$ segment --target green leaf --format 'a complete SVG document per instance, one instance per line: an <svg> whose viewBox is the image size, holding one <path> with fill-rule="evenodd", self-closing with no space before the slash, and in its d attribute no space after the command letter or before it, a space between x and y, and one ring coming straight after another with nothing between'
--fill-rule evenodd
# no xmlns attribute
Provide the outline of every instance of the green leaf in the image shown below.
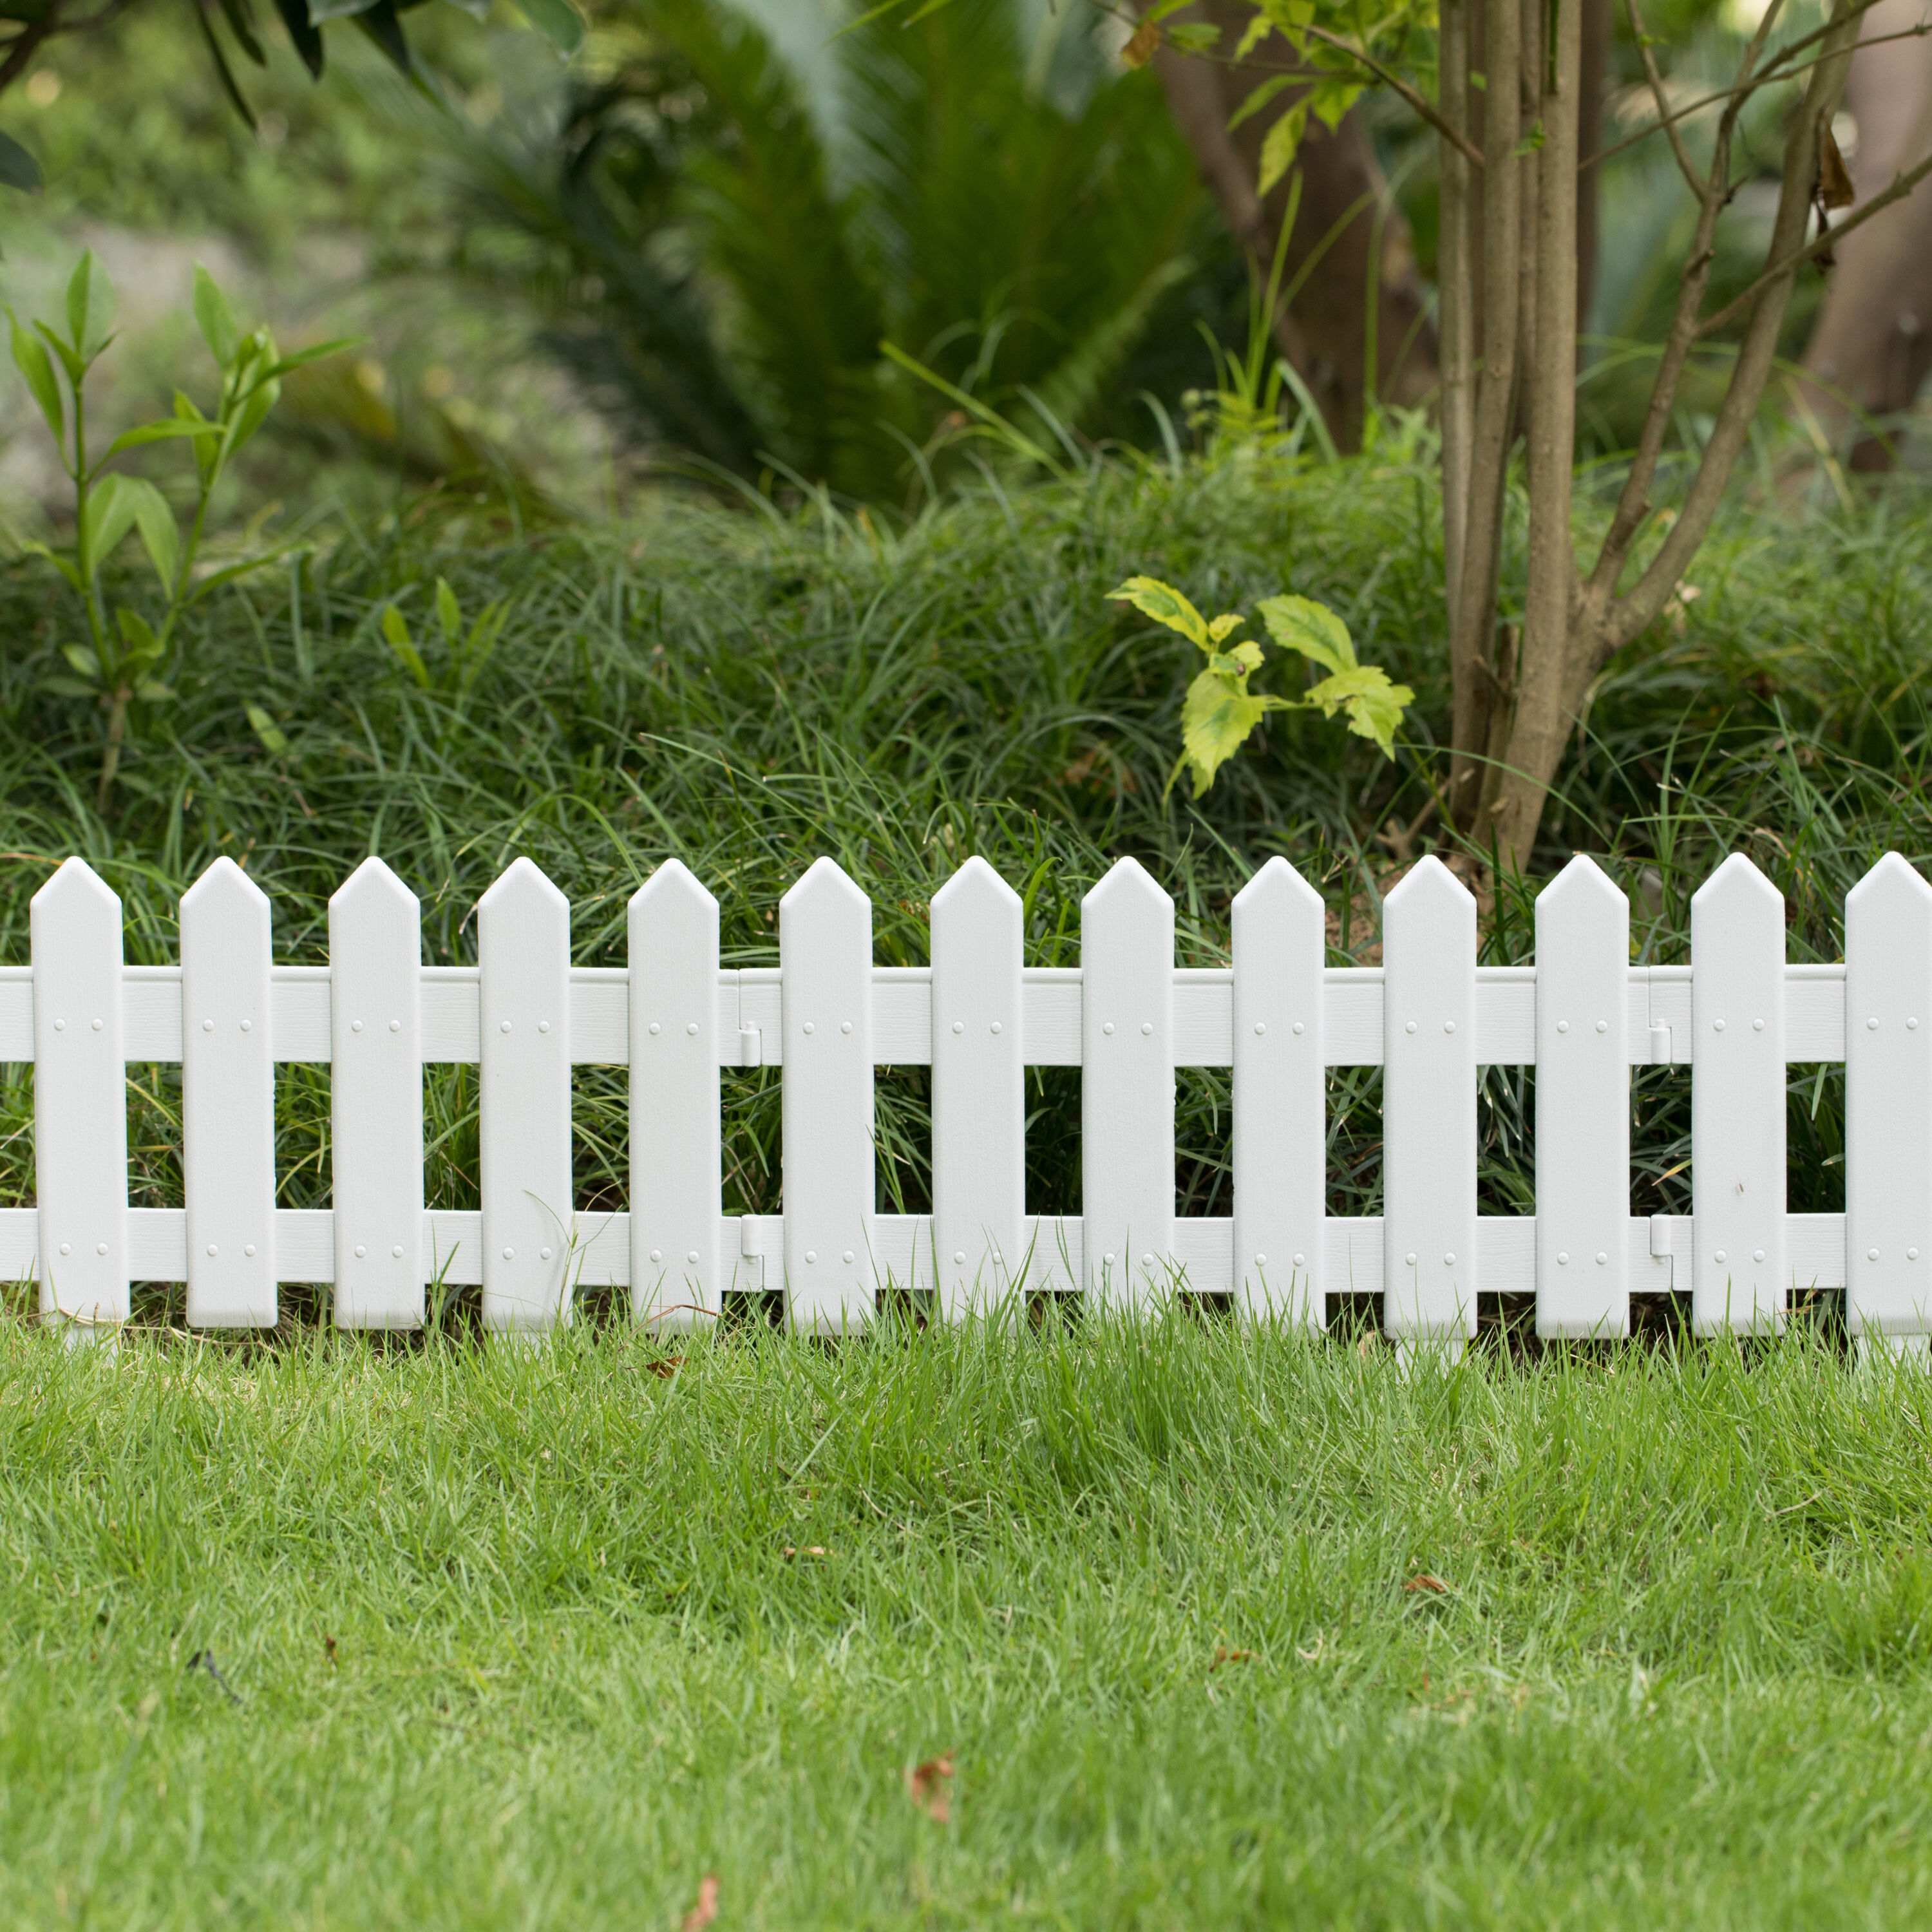
<svg viewBox="0 0 1932 1932"><path fill-rule="evenodd" d="M152 703L171 701L175 694L172 688L159 680L151 679L142 679L135 686L135 695L143 701Z"/></svg>
<svg viewBox="0 0 1932 1932"><path fill-rule="evenodd" d="M436 581L434 599L436 616L446 646L454 648L460 637L461 619L460 608L454 592L444 578L439 576Z"/></svg>
<svg viewBox="0 0 1932 1932"><path fill-rule="evenodd" d="M1347 627L1335 613L1322 604L1304 597L1284 595L1263 600L1257 608L1271 637L1278 645L1298 652L1336 674L1352 671L1358 662Z"/></svg>
<svg viewBox="0 0 1932 1932"><path fill-rule="evenodd" d="M1210 647L1207 626L1196 608L1185 596L1162 581L1137 574L1107 595L1109 600L1126 601L1148 617L1180 634L1205 650Z"/></svg>
<svg viewBox="0 0 1932 1932"><path fill-rule="evenodd" d="M508 598L492 601L478 616L464 649L463 667L459 682L461 690L467 694L493 654L512 606Z"/></svg>
<svg viewBox="0 0 1932 1932"><path fill-rule="evenodd" d="M99 659L92 649L86 645L70 644L62 647L62 655L82 678L90 681L90 688L100 685L103 680L103 674Z"/></svg>
<svg viewBox="0 0 1932 1932"><path fill-rule="evenodd" d="M250 391L232 426L223 455L224 463L237 452L253 437L280 398L280 386L278 380L261 380Z"/></svg>
<svg viewBox="0 0 1932 1932"><path fill-rule="evenodd" d="M77 388L85 376L87 365L81 356L44 322L36 321L33 328L59 362L70 379L70 382Z"/></svg>
<svg viewBox="0 0 1932 1932"><path fill-rule="evenodd" d="M1260 158L1258 192L1264 196L1288 172L1306 128L1309 106L1305 100L1297 103L1281 115L1270 128L1263 142Z"/></svg>
<svg viewBox="0 0 1932 1932"><path fill-rule="evenodd" d="M1238 680L1210 668L1197 675L1187 691L1182 711L1184 760L1190 773L1194 796L1198 799L1209 790L1220 766L1238 750L1268 710L1279 706L1246 692L1244 677Z"/></svg>
<svg viewBox="0 0 1932 1932"><path fill-rule="evenodd" d="M1212 23L1204 22L1182 22L1168 29L1167 37L1173 46L1186 53L1200 53L1207 52L1217 45L1221 37L1221 28Z"/></svg>
<svg viewBox="0 0 1932 1932"><path fill-rule="evenodd" d="M1512 152L1514 158L1522 158L1540 150L1545 144L1546 135L1543 122L1539 119L1516 145Z"/></svg>
<svg viewBox="0 0 1932 1932"><path fill-rule="evenodd" d="M267 58L254 31L253 22L248 10L247 0L220 0L223 14L238 44L257 68L266 68Z"/></svg>
<svg viewBox="0 0 1932 1932"><path fill-rule="evenodd" d="M1238 613L1228 613L1216 616L1208 626L1208 636L1211 643L1218 645L1233 631L1245 622L1243 616ZM1259 652L1257 650L1256 662L1259 662Z"/></svg>
<svg viewBox="0 0 1932 1932"><path fill-rule="evenodd" d="M83 362L91 362L106 345L114 298L111 282L91 250L84 250L70 279L65 298L71 346Z"/></svg>
<svg viewBox="0 0 1932 1932"><path fill-rule="evenodd" d="M1228 129L1230 133L1264 108L1283 90L1298 82L1300 76L1293 73L1275 75L1257 85L1246 96L1228 122ZM1257 18L1265 28L1266 22L1258 15Z"/></svg>
<svg viewBox="0 0 1932 1932"><path fill-rule="evenodd" d="M383 635L417 686L422 689L429 689L431 681L426 664L412 641L407 622L394 604L386 606L380 622Z"/></svg>
<svg viewBox="0 0 1932 1932"><path fill-rule="evenodd" d="M8 310L10 328L12 355L56 440L64 454L64 405L53 368L44 344L22 326L10 307Z"/></svg>
<svg viewBox="0 0 1932 1932"><path fill-rule="evenodd" d="M36 556L52 564L76 592L83 592L84 587L81 576L76 564L71 559L58 554L44 544L32 539L22 542L21 548L24 553Z"/></svg>
<svg viewBox="0 0 1932 1932"><path fill-rule="evenodd" d="M535 28L566 58L575 54L583 44L585 30L583 19L566 0L518 0L519 7Z"/></svg>
<svg viewBox="0 0 1932 1932"><path fill-rule="evenodd" d="M38 192L42 185L42 173L38 160L26 148L12 137L0 131L0 184L26 192Z"/></svg>
<svg viewBox="0 0 1932 1932"><path fill-rule="evenodd" d="M1306 692L1305 702L1320 707L1331 718L1339 709L1346 714L1349 730L1374 741L1388 758L1394 757L1394 732L1400 722L1403 710L1414 701L1412 688L1393 683L1384 670L1376 666L1358 666L1318 682Z"/></svg>
<svg viewBox="0 0 1932 1932"><path fill-rule="evenodd" d="M56 675L40 680L40 688L56 694L74 698L92 698L98 696L98 686L78 679Z"/></svg>
<svg viewBox="0 0 1932 1932"><path fill-rule="evenodd" d="M279 377L311 362L360 345L366 338L338 338L303 350L292 352L274 362L263 373L261 380L266 380Z"/></svg>
<svg viewBox="0 0 1932 1932"><path fill-rule="evenodd" d="M1234 59L1238 65L1246 60L1273 29L1273 25L1264 12L1258 10L1250 20L1236 48ZM1237 118L1243 118L1250 110L1245 104Z"/></svg>
<svg viewBox="0 0 1932 1932"><path fill-rule="evenodd" d="M180 572L181 554L179 536L174 512L158 487L142 478L124 478L122 488L133 497L134 519L144 548L160 582L164 593L172 599Z"/></svg>
<svg viewBox="0 0 1932 1932"><path fill-rule="evenodd" d="M86 550L92 568L98 569L134 526L137 507L136 492L128 487L133 479L112 473L100 481L88 494L86 514Z"/></svg>
<svg viewBox="0 0 1932 1932"><path fill-rule="evenodd" d="M246 706L246 715L258 738L266 750L272 754L279 754L287 748L288 741L285 735L276 725L271 715L261 706L251 704Z"/></svg>
<svg viewBox="0 0 1932 1932"><path fill-rule="evenodd" d="M116 438L100 460L104 463L124 451L163 440L195 436L201 433L195 424L175 419L163 419L128 430Z"/></svg>
<svg viewBox="0 0 1932 1932"><path fill-rule="evenodd" d="M194 310L205 340L218 366L226 371L234 358L242 334L227 299L206 268L198 262L194 270Z"/></svg>
<svg viewBox="0 0 1932 1932"><path fill-rule="evenodd" d="M127 649L122 652L120 668L122 676L137 678L160 658L163 647L152 627L138 611L124 605L116 609L116 624Z"/></svg>

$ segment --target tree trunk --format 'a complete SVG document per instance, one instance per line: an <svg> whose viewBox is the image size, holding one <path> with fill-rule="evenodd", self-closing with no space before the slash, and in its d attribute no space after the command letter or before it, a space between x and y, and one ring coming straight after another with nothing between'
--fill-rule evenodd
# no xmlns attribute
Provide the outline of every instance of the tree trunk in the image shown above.
<svg viewBox="0 0 1932 1932"><path fill-rule="evenodd" d="M1838 264L1804 358L1799 401L1834 446L1852 438L1850 464L1854 470L1880 471L1892 463L1894 445L1882 426L1912 406L1932 365L1932 188L1923 189L1886 210L1835 248ZM1932 37L1862 46L1851 60L1845 97L1858 133L1850 169L1860 201L1880 190L1932 146ZM1877 0L1864 20L1865 41L1916 26L1924 14L1922 0Z"/></svg>
<svg viewBox="0 0 1932 1932"><path fill-rule="evenodd" d="M1368 346L1372 315L1376 351L1372 392L1382 402L1416 407L1432 398L1438 385L1435 336L1406 220L1392 202L1360 114L1352 111L1332 133L1312 122L1296 159L1302 178L1301 201L1286 259L1289 278L1320 248L1321 262L1274 325L1276 344L1314 395L1339 447L1359 446L1369 387ZM1154 62L1177 123L1234 236L1266 272L1286 212L1288 183L1280 182L1264 199L1257 193L1262 145L1274 123L1301 94L1292 87L1231 133L1228 124L1254 88L1278 71L1287 47L1277 36L1268 41L1268 65L1195 58L1163 44ZM1254 10L1240 0L1202 0L1169 22L1205 20L1221 28L1221 48L1236 46Z"/></svg>

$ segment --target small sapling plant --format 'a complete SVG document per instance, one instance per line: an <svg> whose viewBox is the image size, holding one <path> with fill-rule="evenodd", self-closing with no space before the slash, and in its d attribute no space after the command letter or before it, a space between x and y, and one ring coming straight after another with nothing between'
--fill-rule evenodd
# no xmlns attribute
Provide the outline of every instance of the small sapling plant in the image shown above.
<svg viewBox="0 0 1932 1932"><path fill-rule="evenodd" d="M1238 751L1268 712L1317 708L1328 718L1343 715L1351 731L1372 740L1387 758L1394 758L1394 732L1414 694L1411 687L1394 683L1382 668L1359 664L1348 627L1332 610L1306 597L1282 594L1262 600L1256 608L1276 645L1298 652L1329 673L1297 697L1250 692L1248 680L1264 663L1264 646L1252 639L1228 641L1246 620L1240 613L1224 613L1206 620L1184 594L1160 580L1137 574L1109 594L1194 644L1208 661L1187 688L1182 712L1182 752L1168 779L1168 792L1185 769L1196 798L1208 791L1220 766Z"/></svg>
<svg viewBox="0 0 1932 1932"><path fill-rule="evenodd" d="M61 647L68 670L46 680L59 694L96 700L106 716L97 805L104 812L111 796L134 706L165 704L174 694L168 678L180 668L184 616L213 591L287 553L282 544L208 572L197 568L212 499L235 456L255 434L279 400L281 380L290 370L349 346L338 340L284 356L266 326L243 333L226 298L204 268L196 268L194 311L220 376L219 394L212 416L177 389L172 415L125 430L93 458L86 439L86 377L110 343L113 292L107 276L90 250L82 254L67 285L64 331L41 321L26 327L9 307L12 356L50 429L74 491L74 535L71 547L26 546L52 563L79 596L87 638ZM122 454L152 443L188 441L196 464L194 503L184 532L170 500L153 482L109 467ZM137 531L160 591L148 608L118 601L110 608L102 585L102 568L128 536ZM266 712L250 706L250 721L272 750L279 736Z"/></svg>

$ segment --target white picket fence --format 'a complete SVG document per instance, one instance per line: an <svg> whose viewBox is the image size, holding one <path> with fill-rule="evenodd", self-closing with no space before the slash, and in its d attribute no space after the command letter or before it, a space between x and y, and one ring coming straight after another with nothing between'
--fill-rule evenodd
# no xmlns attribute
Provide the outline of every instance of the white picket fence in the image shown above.
<svg viewBox="0 0 1932 1932"><path fill-rule="evenodd" d="M717 903L683 866L666 862L630 901L628 969L572 967L568 903L530 861L518 860L482 898L476 968L424 968L418 900L378 859L368 860L330 902L328 967L275 964L267 897L232 862L218 860L182 900L179 968L124 966L120 902L85 862L69 859L32 902L32 966L0 968L0 1058L34 1062L38 1206L0 1209L0 1275L39 1280L43 1310L89 1327L126 1319L132 1280L185 1281L188 1322L217 1329L274 1323L280 1282L330 1282L340 1326L410 1328L425 1320L428 1284L479 1285L489 1326L529 1332L568 1317L577 1286L627 1286L638 1318L676 1328L716 1316L727 1292L782 1288L794 1324L839 1331L866 1321L884 1288L932 1291L949 1316L1025 1292L1082 1289L1094 1304L1134 1308L1174 1291L1230 1294L1243 1313L1322 1324L1334 1294L1380 1294L1392 1336L1454 1346L1474 1331L1479 1293L1534 1290L1540 1334L1581 1338L1628 1333L1631 1294L1688 1290L1694 1326L1705 1334L1775 1328L1793 1288L1844 1288L1852 1332L1918 1354L1932 1332L1932 886L1890 854L1849 896L1845 965L1787 965L1781 895L1743 856L1726 860L1692 901L1692 967L1631 966L1628 900L1590 860L1579 856L1538 898L1534 967L1478 968L1475 902L1446 867L1426 859L1387 896L1382 968L1327 968L1322 900L1282 859L1267 863L1234 902L1232 970L1175 969L1173 902L1133 860L1120 861L1084 899L1080 968L1027 968L1018 896L983 860L969 860L932 900L931 968L874 967L869 901L830 860L819 860L782 901L778 968L720 970ZM1692 1215L1631 1217L1630 1068L1667 1062L1693 1068ZM1791 1061L1846 1064L1846 1214L1786 1213L1786 1065ZM721 1068L782 1068L783 1214L727 1217L721 1210ZM1325 1070L1378 1064L1384 1068L1385 1214L1352 1220L1324 1214ZM1476 1192L1478 1066L1536 1066L1535 1216L1479 1216ZM874 1211L874 1077L878 1064L932 1066L933 1214L897 1217ZM1081 1066L1083 1216L1034 1216L1024 1198L1024 1068ZM1174 1070L1232 1066L1232 1218L1175 1215ZM628 1066L630 1212L573 1212L570 1068L576 1063ZM422 1068L427 1061L479 1064L482 1211L424 1211ZM330 1065L333 1208L277 1208L273 1081L278 1060ZM128 1206L127 1062L183 1066L184 1210Z"/></svg>

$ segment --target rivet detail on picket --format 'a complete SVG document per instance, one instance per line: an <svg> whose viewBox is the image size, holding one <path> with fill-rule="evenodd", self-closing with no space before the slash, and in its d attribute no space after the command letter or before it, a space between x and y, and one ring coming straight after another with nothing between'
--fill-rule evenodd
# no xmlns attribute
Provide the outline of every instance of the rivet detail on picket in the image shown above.
<svg viewBox="0 0 1932 1932"><path fill-rule="evenodd" d="M629 1107L631 1301L637 1317L662 1330L683 1330L716 1317L726 1284L718 1238L722 1198L721 1083L717 1008L719 920L716 900L681 861L669 860L632 896L628 910L631 1052ZM683 1025L664 1028L657 1016L690 1015ZM750 1030L754 1050L743 1064L756 1065L758 1031ZM681 1268L665 1264L665 1255L685 1256Z"/></svg>
<svg viewBox="0 0 1932 1932"><path fill-rule="evenodd" d="M837 1334L869 1322L877 1292L872 1261L874 1068L872 1043L872 934L870 900L830 858L820 858L780 902L782 1002L788 1048L784 1069L782 1116L786 1295L790 1321L807 1332ZM838 1016L837 1026L818 1027L827 1016Z"/></svg>
<svg viewBox="0 0 1932 1932"><path fill-rule="evenodd" d="M29 907L34 1024L34 1140L41 1310L76 1324L75 1333L85 1335L125 1321L130 1309L125 1225L128 1209L127 1093L122 1036L123 920L120 900L83 860L70 857L36 892ZM66 1017L85 1014L94 1023L70 1029Z"/></svg>
<svg viewBox="0 0 1932 1932"><path fill-rule="evenodd" d="M1126 1310L1148 1305L1171 1284L1174 1198L1173 1010L1174 903L1135 860L1122 859L1086 894L1082 904L1081 955L1085 1046L1082 1085L1082 1189L1084 1206L1085 1291L1095 1305ZM1150 1016L1118 1036L1106 1015Z"/></svg>
<svg viewBox="0 0 1932 1932"><path fill-rule="evenodd" d="M1629 904L1626 896L1591 859L1580 854L1538 894L1534 908L1538 1018L1535 1154L1538 1334L1548 1337L1610 1338L1628 1334L1629 1308L1624 1231L1629 1219L1629 1069L1627 1045ZM1600 1265L1587 1271L1568 1269L1570 1250L1598 1254ZM1565 1014L1605 1016L1572 1029Z"/></svg>
<svg viewBox="0 0 1932 1932"><path fill-rule="evenodd" d="M1386 1254L1403 1259L1385 1264L1384 1318L1387 1331L1400 1340L1459 1345L1476 1331L1476 1101L1474 1024L1476 924L1474 897L1437 858L1419 861L1384 899L1384 970L1387 1013L1406 1017L1387 1036L1384 1090ZM1416 1255L1433 1252L1445 1256L1442 1267L1418 1269ZM1418 1014L1435 1023L1418 1031L1408 1016Z"/></svg>
<svg viewBox="0 0 1932 1932"><path fill-rule="evenodd" d="M1251 1266L1238 1268L1236 1306L1249 1316L1282 1316L1319 1328L1324 1325L1325 1081L1322 1025L1325 909L1320 895L1281 856L1270 859L1235 897L1232 912L1234 988L1232 1102L1234 1254L1251 1257ZM1268 1254L1292 1256L1288 1267L1269 1267Z"/></svg>
<svg viewBox="0 0 1932 1932"><path fill-rule="evenodd" d="M331 1082L332 1190L338 1257L333 1305L338 1326L358 1328L410 1328L421 1326L426 1311L425 1275L420 1252L424 1206L422 1084L420 1032L421 926L418 899L378 857L365 860L329 902L330 998L334 1042ZM355 1016L388 1013L390 1024L365 1031ZM351 1253L366 1264L351 1270L344 1262Z"/></svg>
<svg viewBox="0 0 1932 1932"><path fill-rule="evenodd" d="M498 1024L482 1034L479 1077L484 1322L490 1330L533 1332L571 1318L568 1255L573 1224L569 1039L570 908L568 899L530 860L518 858L482 896L477 910L480 1005ZM546 1260L545 1240L564 1255Z"/></svg>
<svg viewBox="0 0 1932 1932"><path fill-rule="evenodd" d="M180 920L183 1010L204 1016L201 1027L184 1034L182 1068L184 1181L188 1270L185 1317L191 1327L273 1326L279 1308L274 1240L276 1183L274 1058L266 1021L271 1003L272 920L268 897L230 859L218 858L182 897Z"/></svg>
<svg viewBox="0 0 1932 1932"><path fill-rule="evenodd" d="M1024 913L1018 895L983 858L970 857L931 900L934 1253L951 1259L940 1268L940 1301L947 1315L998 1305L1012 1284L997 1256L1024 1252L1024 1052L1018 1018L1021 1010Z"/></svg>
<svg viewBox="0 0 1932 1932"><path fill-rule="evenodd" d="M1932 1327L1932 1282L1912 1264L1932 1235L1932 1039L1917 1028L1916 1015L1932 1003L1932 886L1897 854L1887 854L1847 895L1845 910L1847 1010L1867 1015L1864 1028L1848 1029L1846 1055L1846 1196L1847 1252L1855 1258L1848 1270L1846 1324L1862 1348L1880 1334L1922 1334Z"/></svg>
<svg viewBox="0 0 1932 1932"><path fill-rule="evenodd" d="M1782 1325L1788 1293L1785 1265L1786 1067L1784 1042L1785 943L1783 896L1742 854L1732 854L1692 898L1693 1031L1696 1046L1693 1085L1691 1173L1695 1226L1692 1286L1692 1326L1700 1334L1757 1332Z"/></svg>

